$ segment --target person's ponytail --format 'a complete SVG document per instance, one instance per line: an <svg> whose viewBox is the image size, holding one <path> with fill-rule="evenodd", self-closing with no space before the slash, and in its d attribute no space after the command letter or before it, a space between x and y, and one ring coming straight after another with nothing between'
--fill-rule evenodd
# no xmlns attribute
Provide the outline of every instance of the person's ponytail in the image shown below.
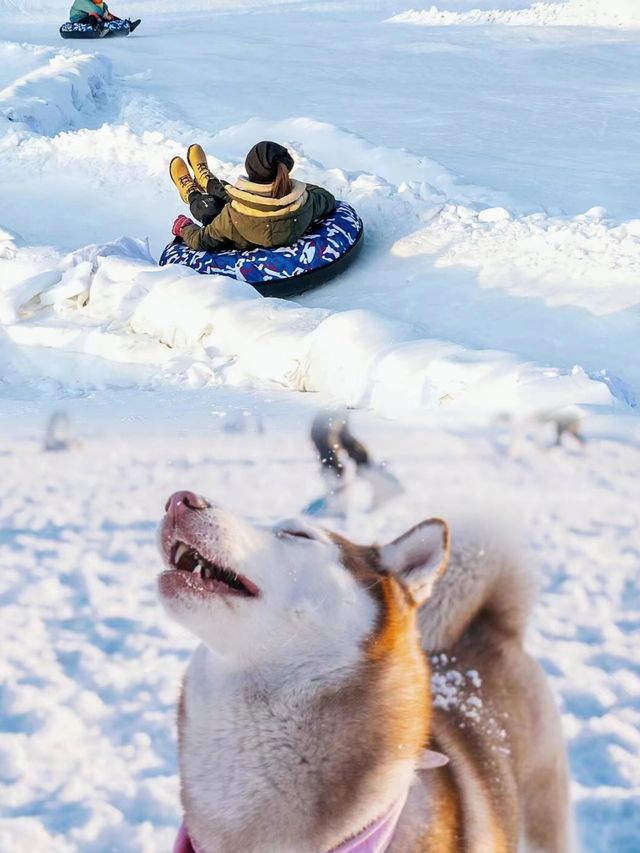
<svg viewBox="0 0 640 853"><path fill-rule="evenodd" d="M281 160L277 166L276 176L273 185L272 194L274 198L279 199L287 195L291 192L291 184L289 174L289 169Z"/></svg>

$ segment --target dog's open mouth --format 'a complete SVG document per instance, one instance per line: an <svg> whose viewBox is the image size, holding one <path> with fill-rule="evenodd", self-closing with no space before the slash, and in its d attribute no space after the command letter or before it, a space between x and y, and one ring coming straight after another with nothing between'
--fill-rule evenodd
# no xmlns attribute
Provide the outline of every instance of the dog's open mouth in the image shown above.
<svg viewBox="0 0 640 853"><path fill-rule="evenodd" d="M181 541L176 541L171 548L169 561L172 569L167 573L184 582L184 586L198 592L208 592L226 595L235 595L247 597L255 597L259 595L259 591L255 584L242 575L205 557L195 548Z"/></svg>

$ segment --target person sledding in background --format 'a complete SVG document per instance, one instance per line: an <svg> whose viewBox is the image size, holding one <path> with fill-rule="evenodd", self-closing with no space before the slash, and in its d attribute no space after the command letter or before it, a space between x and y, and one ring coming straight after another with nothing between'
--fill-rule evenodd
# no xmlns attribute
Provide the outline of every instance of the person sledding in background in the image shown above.
<svg viewBox="0 0 640 853"><path fill-rule="evenodd" d="M104 27L104 24L110 21L117 21L122 20L110 12L107 3L102 0L74 0L70 13L69 19L71 23L86 23L98 28ZM129 24L130 33L134 31L140 23L140 19L133 21L127 19Z"/></svg>
<svg viewBox="0 0 640 853"><path fill-rule="evenodd" d="M183 158L173 157L170 166L170 175L184 202L189 205L192 216L204 226L183 215L176 218L171 232L196 251L216 251L224 247L244 250L256 247L275 248L291 244L297 240L316 222L326 217L334 211L336 204L334 196L325 189L289 178L294 162L287 149L275 142L263 141L253 146L245 160L246 177L239 178L235 185L225 183L213 175L208 166L206 155L199 144L189 146L187 157L193 176Z"/></svg>

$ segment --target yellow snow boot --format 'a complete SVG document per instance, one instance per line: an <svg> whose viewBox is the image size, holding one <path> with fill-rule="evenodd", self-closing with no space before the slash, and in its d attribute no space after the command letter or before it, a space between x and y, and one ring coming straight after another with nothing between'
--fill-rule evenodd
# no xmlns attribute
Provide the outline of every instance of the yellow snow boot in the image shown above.
<svg viewBox="0 0 640 853"><path fill-rule="evenodd" d="M200 191L189 171L186 163L182 158L176 156L171 160L169 172L172 180L179 192L181 199L187 204L192 193Z"/></svg>
<svg viewBox="0 0 640 853"><path fill-rule="evenodd" d="M194 174L196 183L203 192L206 192L209 180L215 177L209 168L206 155L202 147L198 144L193 144L189 146L187 153L187 160Z"/></svg>

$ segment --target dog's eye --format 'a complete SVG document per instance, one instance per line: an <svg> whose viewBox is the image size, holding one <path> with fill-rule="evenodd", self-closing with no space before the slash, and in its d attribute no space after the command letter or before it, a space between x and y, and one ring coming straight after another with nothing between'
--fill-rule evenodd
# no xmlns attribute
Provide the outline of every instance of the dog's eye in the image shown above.
<svg viewBox="0 0 640 853"><path fill-rule="evenodd" d="M312 540L315 538L308 533L302 530L280 529L277 533L278 536L283 537L299 538L302 539Z"/></svg>

